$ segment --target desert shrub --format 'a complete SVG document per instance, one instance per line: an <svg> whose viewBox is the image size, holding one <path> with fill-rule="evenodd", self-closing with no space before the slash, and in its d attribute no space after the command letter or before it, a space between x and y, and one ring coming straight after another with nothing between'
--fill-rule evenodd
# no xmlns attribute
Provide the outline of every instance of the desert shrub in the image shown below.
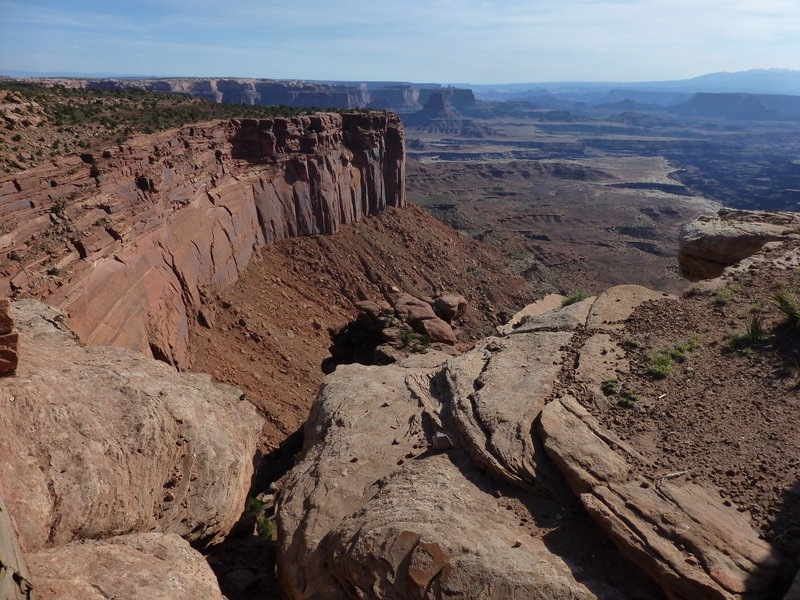
<svg viewBox="0 0 800 600"><path fill-rule="evenodd" d="M783 286L772 296L771 304L784 314L784 324L794 332L800 332L800 302L795 294L789 291L787 287Z"/></svg>
<svg viewBox="0 0 800 600"><path fill-rule="evenodd" d="M52 267L47 270L47 274L52 276L56 276L60 274L61 272L60 268L56 267Z"/></svg>
<svg viewBox="0 0 800 600"><path fill-rule="evenodd" d="M591 296L587 291L580 290L575 292L574 292L562 300L561 306L564 307L574 304L583 300Z"/></svg>
<svg viewBox="0 0 800 600"><path fill-rule="evenodd" d="M655 353L650 356L647 371L650 376L655 379L665 379L671 372L672 359L668 351L663 351L661 352Z"/></svg>
<svg viewBox="0 0 800 600"><path fill-rule="evenodd" d="M615 394L618 390L619 382L617 379L608 379L610 380L603 381L601 385L601 390L603 394L607 396Z"/></svg>
<svg viewBox="0 0 800 600"><path fill-rule="evenodd" d="M627 408L633 408L635 405L635 403L638 399L637 395L631 390L624 387L620 392L620 398L617 403L620 407Z"/></svg>
<svg viewBox="0 0 800 600"><path fill-rule="evenodd" d="M269 540L272 540L274 536L274 525L271 520L267 517L256 518L256 530L259 537Z"/></svg>
<svg viewBox="0 0 800 600"><path fill-rule="evenodd" d="M716 292L714 296L713 303L716 306L724 306L730 303L733 299L734 295L732 290L728 288L722 288Z"/></svg>

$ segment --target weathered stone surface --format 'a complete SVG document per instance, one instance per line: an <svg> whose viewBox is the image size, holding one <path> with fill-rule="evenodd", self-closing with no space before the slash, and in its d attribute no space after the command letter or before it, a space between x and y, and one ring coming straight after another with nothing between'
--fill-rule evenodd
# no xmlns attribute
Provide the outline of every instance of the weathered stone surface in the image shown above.
<svg viewBox="0 0 800 600"><path fill-rule="evenodd" d="M768 242L800 237L800 217L792 213L778 213L724 209L715 216L702 216L687 224L681 231L679 250L679 263L682 274L693 281L718 277L725 268L759 252Z"/></svg>
<svg viewBox="0 0 800 600"><path fill-rule="evenodd" d="M493 598L576 599L619 596L608 588L576 580L576 572L567 561L550 551L540 538L520 531L519 516L504 508L504 500L490 493L497 485L477 468L457 445L447 452L426 452L437 431L449 432L446 406L449 396L441 376L441 357L422 354L388 367L343 365L327 378L306 425L306 439L301 461L283 482L278 511L279 575L284 595L292 600L302 598ZM533 376L534 365L522 378Z"/></svg>
<svg viewBox="0 0 800 600"><path fill-rule="evenodd" d="M455 294L443 294L434 300L433 307L436 313L440 318L449 323L460 318L465 314L468 305L467 301L463 296Z"/></svg>
<svg viewBox="0 0 800 600"><path fill-rule="evenodd" d="M765 594L777 573L778 561L767 543L761 540L746 518L733 507L725 506L717 493L696 484L675 484L665 481L653 484L634 475L633 464L645 462L638 453L605 429L572 398L564 397L549 404L543 411L539 426L547 455L553 460L596 523L613 539L623 554L640 567L662 588L668 597L694 600L709 599L728 599L748 594Z"/></svg>
<svg viewBox="0 0 800 600"><path fill-rule="evenodd" d="M593 296L563 308L558 308L537 314L530 314L522 317L509 333L515 334L520 333L527 333L535 331L573 330L577 327L586 325L587 318L596 298Z"/></svg>
<svg viewBox="0 0 800 600"><path fill-rule="evenodd" d="M448 406L448 415L463 446L476 462L499 479L514 483L534 484L543 467L537 464L537 451L530 433L533 421L543 409L561 368L564 346L569 343L571 332L538 332L501 338L489 338L472 351L447 363L445 375L452 399Z"/></svg>
<svg viewBox="0 0 800 600"><path fill-rule="evenodd" d="M141 533L114 537L106 540L91 540L81 541L29 555L36 590L38 600L107 600L111 598L130 600L223 600L216 578L201 554L196 551L182 538L174 534Z"/></svg>
<svg viewBox="0 0 800 600"><path fill-rule="evenodd" d="M638 306L644 302L652 300L662 300L674 297L662 292L658 292L636 285L619 285L608 289L598 296L591 306L591 310L586 322L589 329L600 329L606 331L620 330L624 327L624 323Z"/></svg>
<svg viewBox="0 0 800 600"><path fill-rule="evenodd" d="M0 238L0 252L18 251L23 258L0 283L0 296L18 290L57 305L69 313L71 326L86 343L124 346L169 362L184 370L189 365L188 324L200 305L200 289L205 286L224 288L235 281L259 246L281 238L335 232L340 226L392 206L404 206L404 161L402 125L397 117L381 113L323 114L303 117L209 122L135 138L98 156L65 158L14 177L13 192L0 196L0 208L7 233ZM28 258L25 242L46 232L55 242L52 256ZM64 226L54 226L51 218L56 204ZM59 276L46 275L51 266L60 268ZM0 175L0 190L12 180ZM73 231L82 232L76 241Z"/></svg>
<svg viewBox="0 0 800 600"><path fill-rule="evenodd" d="M560 308L561 304L565 297L558 294L550 294L539 300L529 304L519 311L506 323L497 327L498 334L502 335L506 335L519 325L524 317L531 317L539 315L546 312Z"/></svg>
<svg viewBox="0 0 800 600"><path fill-rule="evenodd" d="M64 325L63 312L31 300L13 304L12 312L21 334L21 361L16 377L0 379L0 479L4 484L4 498L15 519L25 551L34 551L88 538L102 538L139 531L175 532L198 545L223 536L238 519L250 484L253 457L262 421L234 387L210 383L209 376L178 373L170 366L124 349L81 345Z"/></svg>
<svg viewBox="0 0 800 600"><path fill-rule="evenodd" d="M29 600L32 596L32 580L23 554L19 544L17 532L12 519L3 500L0 495L0 599L5 600ZM2 493L2 482L0 482L0 493Z"/></svg>

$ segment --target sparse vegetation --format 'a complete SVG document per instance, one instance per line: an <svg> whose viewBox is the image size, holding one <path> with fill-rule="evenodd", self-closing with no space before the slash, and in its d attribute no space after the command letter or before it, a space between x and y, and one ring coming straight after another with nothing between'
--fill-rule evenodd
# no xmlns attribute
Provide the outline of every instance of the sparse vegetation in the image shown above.
<svg viewBox="0 0 800 600"><path fill-rule="evenodd" d="M783 323L788 329L795 333L800 333L800 302L795 294L790 291L784 284L779 289L773 296L770 303L777 308L785 317Z"/></svg>
<svg viewBox="0 0 800 600"><path fill-rule="evenodd" d="M55 267L51 267L47 269L47 274L53 276L58 276L61 272L60 268L53 266Z"/></svg>
<svg viewBox="0 0 800 600"><path fill-rule="evenodd" d="M752 352L752 346L759 343L766 335L766 331L763 324L763 318L758 314L754 314L749 320L744 334L735 335L731 335L728 340L728 347L732 350L739 350L748 354Z"/></svg>
<svg viewBox="0 0 800 600"><path fill-rule="evenodd" d="M625 408L634 408L635 404L639 397L631 390L627 388L623 388L619 394L618 406Z"/></svg>
<svg viewBox="0 0 800 600"><path fill-rule="evenodd" d="M688 354L698 348L697 336L692 336L687 342L679 343L667 348L661 350L650 355L647 370L648 375L654 379L664 379L670 375L673 363L682 363L686 361Z"/></svg>
<svg viewBox="0 0 800 600"><path fill-rule="evenodd" d="M602 382L601 386L601 390L605 396L616 394L618 390L619 382L617 379L610 379Z"/></svg>
<svg viewBox="0 0 800 600"><path fill-rule="evenodd" d="M574 304L583 300L590 297L590 293L586 291L580 290L574 292L562 300L561 306L564 307Z"/></svg>
<svg viewBox="0 0 800 600"><path fill-rule="evenodd" d="M715 293L713 301L713 305L720 307L730 304L734 297L733 291L729 288L722 288Z"/></svg>

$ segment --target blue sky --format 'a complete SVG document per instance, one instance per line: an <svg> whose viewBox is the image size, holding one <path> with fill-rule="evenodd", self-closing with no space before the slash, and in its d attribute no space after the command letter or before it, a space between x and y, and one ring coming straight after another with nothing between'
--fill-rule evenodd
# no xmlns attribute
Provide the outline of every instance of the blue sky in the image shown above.
<svg viewBox="0 0 800 600"><path fill-rule="evenodd" d="M789 0L411 0L400 2L341 0L0 0L0 73L11 70L93 72L165 76L223 76L316 79L499 83L538 81L626 81L679 79L717 71L735 71L756 68L800 68L800 2Z"/></svg>

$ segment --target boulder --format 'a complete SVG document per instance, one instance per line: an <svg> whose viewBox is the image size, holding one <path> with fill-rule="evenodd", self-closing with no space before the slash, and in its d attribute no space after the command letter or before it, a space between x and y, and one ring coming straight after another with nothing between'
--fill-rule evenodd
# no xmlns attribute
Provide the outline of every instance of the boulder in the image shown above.
<svg viewBox="0 0 800 600"><path fill-rule="evenodd" d="M39 600L105 600L112 598L131 600L224 600L213 572L201 554L193 549L185 540L174 534L138 533L101 540L85 540L30 555L31 568L35 583L35 591Z"/></svg>
<svg viewBox="0 0 800 600"><path fill-rule="evenodd" d="M153 531L177 534L199 546L223 537L239 518L249 488L261 420L239 391L229 386L211 383L209 375L183 374L166 364L120 348L83 346L66 326L62 311L31 300L12 304L12 313L21 334L20 363L16 377L0 379L0 479L4 484L4 498L17 523L23 545L28 552L65 545L77 540L106 538L134 532Z"/></svg>
<svg viewBox="0 0 800 600"><path fill-rule="evenodd" d="M401 294L395 302L393 307L399 318L416 327L421 321L437 318L433 308L430 304L424 301L407 294Z"/></svg>
<svg viewBox="0 0 800 600"><path fill-rule="evenodd" d="M721 275L725 268L757 253L769 242L800 238L800 217L792 213L775 213L763 211L748 211L725 209L714 216L701 216L684 226L680 234L679 253L679 264L682 274L692 281L715 278Z"/></svg>
<svg viewBox="0 0 800 600"><path fill-rule="evenodd" d="M433 305L434 310L440 318L449 323L462 317L466 312L468 304L466 299L462 295L448 293L441 295L434 300Z"/></svg>

